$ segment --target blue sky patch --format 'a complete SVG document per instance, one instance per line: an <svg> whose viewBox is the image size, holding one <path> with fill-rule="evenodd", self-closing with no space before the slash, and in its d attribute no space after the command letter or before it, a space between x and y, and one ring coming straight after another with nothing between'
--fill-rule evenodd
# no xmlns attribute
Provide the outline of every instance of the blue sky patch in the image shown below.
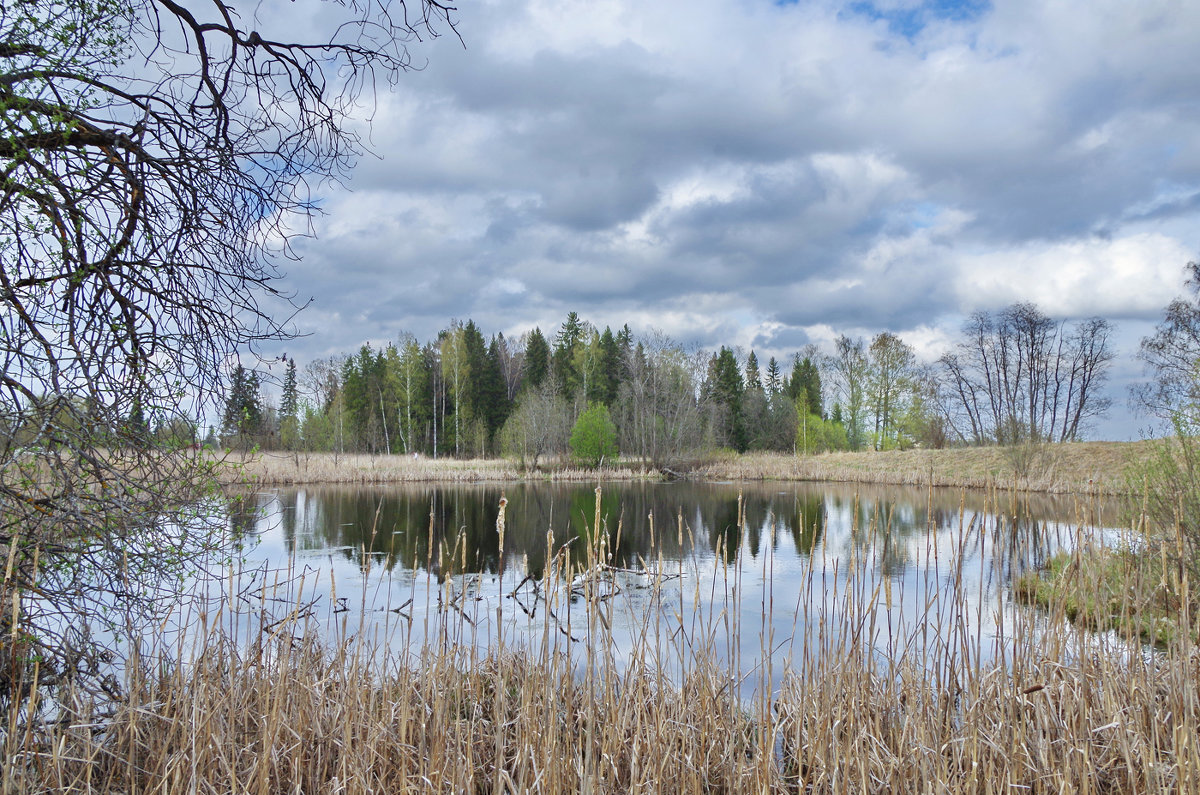
<svg viewBox="0 0 1200 795"><path fill-rule="evenodd" d="M920 34L929 23L940 21L960 23L971 22L980 18L991 8L991 3L986 0L929 0L923 3L902 7L885 7L865 1L848 3L842 13L843 17L864 17L868 19L885 21L890 32L911 39Z"/></svg>

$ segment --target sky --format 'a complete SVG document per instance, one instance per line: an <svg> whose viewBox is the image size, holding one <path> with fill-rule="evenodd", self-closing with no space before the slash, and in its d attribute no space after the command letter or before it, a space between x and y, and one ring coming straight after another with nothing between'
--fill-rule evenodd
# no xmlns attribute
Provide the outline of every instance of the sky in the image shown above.
<svg viewBox="0 0 1200 795"><path fill-rule="evenodd" d="M637 334L657 330L700 349L732 344L783 360L809 342L828 349L836 336L894 332L930 361L952 347L966 315L1030 300L1057 320L1104 316L1117 325L1109 418L1095 425L1092 438L1136 439L1145 422L1129 416L1125 388L1142 374L1133 354L1171 299L1184 293L1184 267L1200 250L1200 6L1187 0L878 0L874 2L713 0L460 0L458 33L413 45L413 56L423 67L378 96L366 134L370 148L343 189L327 188L313 238L299 241L283 285L313 303L295 320L302 337L285 347L300 362L393 340L406 331L426 341L455 319L473 319L484 332L517 336L536 325L551 334L571 310L600 327L628 323ZM297 4L263 0L258 15L296 14Z"/></svg>

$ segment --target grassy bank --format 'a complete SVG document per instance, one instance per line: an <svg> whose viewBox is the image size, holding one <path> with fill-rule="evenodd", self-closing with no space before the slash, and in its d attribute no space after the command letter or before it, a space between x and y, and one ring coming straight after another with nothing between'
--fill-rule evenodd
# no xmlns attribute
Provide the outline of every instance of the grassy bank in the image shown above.
<svg viewBox="0 0 1200 795"><path fill-rule="evenodd" d="M820 481L970 488L998 487L1053 493L1098 494L1123 494L1128 488L1126 472L1129 465L1145 460L1151 453L1145 442L1078 442L1029 448L989 447L871 452L840 452L798 457L772 454L751 454L731 456L699 466L695 474L706 478L728 480L789 480Z"/></svg>
<svg viewBox="0 0 1200 795"><path fill-rule="evenodd" d="M802 456L769 453L727 454L686 467L687 476L713 480L747 481L752 480L815 481L977 488L998 487L1054 493L1121 494L1127 490L1126 471L1129 464L1145 460L1151 454L1145 443L1087 442L1028 448L973 448L843 453ZM513 462L502 459L455 460L389 456L270 453L230 454L223 472L227 483L247 479L264 486L309 483L379 484L409 482L462 482L542 479L569 481L623 480L661 477L660 473L629 464L594 470L554 464L534 473L521 472Z"/></svg>
<svg viewBox="0 0 1200 795"><path fill-rule="evenodd" d="M755 695L740 697L746 679L719 653L739 636L735 608L698 623L681 619L671 600L690 599L699 578L664 579L651 564L640 573L653 618L633 634L633 648L620 648L612 629L621 609L605 582L607 535L596 522L586 562L572 567L566 554L555 557L537 588L539 630L519 645L496 639L484 650L470 642L479 627L456 602L464 582L448 576L437 612L424 618L434 630L406 656L385 653L352 626L332 642L315 640L297 616L259 615L260 632L247 644L233 643L226 631L234 599L170 659L141 659L129 668L124 697L105 715L66 698L64 711L48 714L29 701L8 711L3 740L5 792L112 792L365 793L381 792L612 793L995 793L1006 792L1159 793L1200 792L1200 655L1187 632L1178 632L1162 653L1144 655L1134 639L1073 632L1059 611L1037 616L1000 599L949 582L910 624L892 624L892 583L875 563L861 557L841 565L843 587L825 611L807 603L796 606L796 628L822 626L819 634L797 631L798 647L777 692L763 665L750 675L760 681ZM1003 638L976 631L970 619L979 609L1005 614ZM996 539L1007 535L1002 519L974 530ZM587 612L564 628L569 601ZM516 609L511 597L476 613ZM823 580L829 573L816 564L801 576ZM783 639L761 638L765 649Z"/></svg>
<svg viewBox="0 0 1200 795"><path fill-rule="evenodd" d="M267 452L245 453L232 452L224 456L220 479L229 484L251 483L263 485L320 484L379 485L394 483L445 482L510 482L530 479L587 482L602 480L630 480L660 477L658 472L644 472L632 467L607 467L599 470L580 468L565 463L533 472L522 472L514 462L506 459L435 459L396 455Z"/></svg>
<svg viewBox="0 0 1200 795"><path fill-rule="evenodd" d="M1152 552L1116 548L1091 547L1069 553L1059 553L1048 561L1043 570L1024 573L1013 585L1016 598L1046 610L1061 611L1069 620L1086 629L1094 631L1114 630L1131 633L1147 643L1164 649L1174 642L1181 627L1180 615L1200 616L1200 607L1178 568Z"/></svg>

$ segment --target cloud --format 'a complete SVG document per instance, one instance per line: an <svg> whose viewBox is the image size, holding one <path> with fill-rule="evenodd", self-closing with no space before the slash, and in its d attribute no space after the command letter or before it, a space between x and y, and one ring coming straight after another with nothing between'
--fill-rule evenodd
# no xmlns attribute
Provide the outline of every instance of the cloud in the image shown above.
<svg viewBox="0 0 1200 795"><path fill-rule="evenodd" d="M1030 242L1015 248L967 256L959 265L955 288L962 308L993 309L1019 301L1032 301L1052 317L1079 318L1097 315L1115 319L1146 319L1161 316L1164 306L1179 293L1184 268L1190 251L1176 240L1158 234L1141 234L1112 240L1097 238L1053 243Z"/></svg>
<svg viewBox="0 0 1200 795"><path fill-rule="evenodd" d="M427 340L454 318L474 318L487 332L554 328L571 309L596 323L662 329L678 339L702 345L760 346L776 354L843 333L905 332L931 354L955 334L964 313L1027 299L1061 318L1100 314L1142 324L1152 321L1182 285L1181 269L1200 247L1200 88L1193 57L1200 46L1200 5L1164 1L1075 0L987 3L908 0L767 2L576 0L490 0L461 9L464 46L451 37L414 45L425 70L401 76L395 93L380 93L368 139L375 156L363 157L346 192L329 192L316 240L300 243L303 260L290 266L290 286L318 301L298 322L315 335L298 344L325 351L331 339L381 339L407 329Z"/></svg>

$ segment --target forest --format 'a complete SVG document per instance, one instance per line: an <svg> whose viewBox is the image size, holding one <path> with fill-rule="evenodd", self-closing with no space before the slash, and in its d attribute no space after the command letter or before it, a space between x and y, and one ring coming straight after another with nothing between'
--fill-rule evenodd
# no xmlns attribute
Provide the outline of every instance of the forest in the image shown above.
<svg viewBox="0 0 1200 795"><path fill-rule="evenodd" d="M933 363L920 362L912 345L885 331L868 340L841 335L830 352L809 344L784 361L724 345L714 352L692 349L657 332L636 335L628 326L601 329L572 312L550 336L537 327L513 339L496 332L488 337L474 321L454 322L425 344L410 334L377 348L365 343L357 351L304 363L283 356L279 402L273 402L264 388L271 374L239 366L233 370L220 426L209 426L205 443L233 448L465 457L508 456L531 468L566 453L609 452L657 469L716 449L782 451L808 454L826 451L1077 440L1109 405L1101 390L1112 359L1110 322L1097 317L1071 324L1051 319L1030 303L1018 303L996 312L977 312L965 322L955 348Z"/></svg>

